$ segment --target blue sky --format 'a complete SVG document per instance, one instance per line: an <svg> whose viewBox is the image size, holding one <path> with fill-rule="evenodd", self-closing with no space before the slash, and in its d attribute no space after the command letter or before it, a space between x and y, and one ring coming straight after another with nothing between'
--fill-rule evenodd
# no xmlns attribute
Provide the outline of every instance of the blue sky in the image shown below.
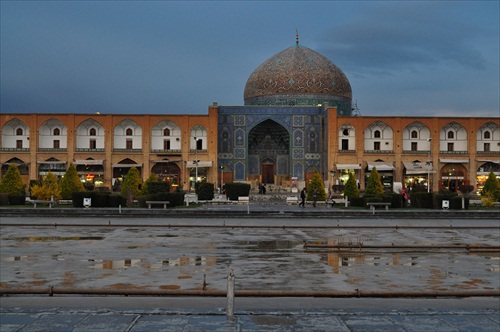
<svg viewBox="0 0 500 332"><path fill-rule="evenodd" d="M246 81L254 69L270 57L295 44L295 30L299 32L301 44L323 54L344 71L351 83L353 95L362 115L441 116L500 116L500 48L499 1L214 1L5 1L1 0L1 48L1 113L57 113L206 114L208 106L216 101L221 105L244 105L243 94Z"/></svg>

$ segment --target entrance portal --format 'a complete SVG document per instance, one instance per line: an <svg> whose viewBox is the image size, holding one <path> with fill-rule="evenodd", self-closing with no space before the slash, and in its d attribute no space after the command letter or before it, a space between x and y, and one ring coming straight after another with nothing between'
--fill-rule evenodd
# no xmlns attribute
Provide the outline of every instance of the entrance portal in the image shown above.
<svg viewBox="0 0 500 332"><path fill-rule="evenodd" d="M290 136L288 132L282 125L272 120L268 119L255 126L249 133L248 140L249 178L258 178L260 176L262 183L281 185L280 178L289 177L291 173L290 166Z"/></svg>
<svg viewBox="0 0 500 332"><path fill-rule="evenodd" d="M270 163L263 163L261 169L262 179L262 183L270 184L274 184L274 164Z"/></svg>

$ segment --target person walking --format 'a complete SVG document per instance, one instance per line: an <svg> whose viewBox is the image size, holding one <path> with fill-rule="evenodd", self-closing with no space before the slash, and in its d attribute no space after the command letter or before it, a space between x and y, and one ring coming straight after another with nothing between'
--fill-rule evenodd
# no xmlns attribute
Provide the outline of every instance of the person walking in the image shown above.
<svg viewBox="0 0 500 332"><path fill-rule="evenodd" d="M317 191L316 187L313 191L313 206L316 207L317 195Z"/></svg>
<svg viewBox="0 0 500 332"><path fill-rule="evenodd" d="M306 188L303 188L301 191L300 195L301 201L299 204L299 207L305 207L306 192Z"/></svg>

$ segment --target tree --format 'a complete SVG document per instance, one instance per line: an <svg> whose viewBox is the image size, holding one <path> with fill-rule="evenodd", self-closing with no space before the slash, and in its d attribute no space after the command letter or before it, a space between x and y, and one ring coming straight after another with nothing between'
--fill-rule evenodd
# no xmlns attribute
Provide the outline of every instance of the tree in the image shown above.
<svg viewBox="0 0 500 332"><path fill-rule="evenodd" d="M53 197L55 201L61 198L61 189L58 182L57 178L54 174L49 171L45 179L42 181L41 185L36 185L36 184L31 187L32 196L36 197L40 200L49 200Z"/></svg>
<svg viewBox="0 0 500 332"><path fill-rule="evenodd" d="M147 195L151 193L149 188L151 183L155 183L159 182L158 179L157 175L153 173L151 173L142 186L141 195Z"/></svg>
<svg viewBox="0 0 500 332"><path fill-rule="evenodd" d="M375 167L374 166L369 176L368 183L365 192L366 195L380 195L384 193L384 188L379 174Z"/></svg>
<svg viewBox="0 0 500 332"><path fill-rule="evenodd" d="M313 200L313 192L315 188L317 191L317 201L325 201L326 199L325 189L323 181L319 173L320 172L315 172L313 175L312 179L311 179L307 188L308 193L307 195L307 199L308 201Z"/></svg>
<svg viewBox="0 0 500 332"><path fill-rule="evenodd" d="M486 181L485 182L484 186L481 191L481 195L484 196L493 194L497 191L500 190L500 185L499 181L493 171L491 171Z"/></svg>
<svg viewBox="0 0 500 332"><path fill-rule="evenodd" d="M350 198L355 198L359 197L360 193L356 182L353 174L351 173L349 173L349 175L348 179L344 188L344 196L346 196Z"/></svg>
<svg viewBox="0 0 500 332"><path fill-rule="evenodd" d="M127 206L131 206L134 198L140 195L141 189L142 180L139 172L135 166L130 168L124 179L121 191L121 196L127 198Z"/></svg>
<svg viewBox="0 0 500 332"><path fill-rule="evenodd" d="M61 195L62 199L72 199L72 194L75 192L81 192L85 191L84 186L79 177L75 166L71 162L65 174L60 183L61 187Z"/></svg>
<svg viewBox="0 0 500 332"><path fill-rule="evenodd" d="M0 192L8 193L10 195L25 195L25 189L26 187L22 180L20 172L15 164L10 164L8 169L3 179L0 184Z"/></svg>

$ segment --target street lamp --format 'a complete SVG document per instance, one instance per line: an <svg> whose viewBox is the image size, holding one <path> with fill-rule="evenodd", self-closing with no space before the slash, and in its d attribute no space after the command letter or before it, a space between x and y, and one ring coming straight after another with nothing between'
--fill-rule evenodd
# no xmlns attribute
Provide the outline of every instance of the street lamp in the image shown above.
<svg viewBox="0 0 500 332"><path fill-rule="evenodd" d="M198 137L194 137L195 143L195 188L196 190L196 185L198 177L198 157L197 153L198 149L198 141L202 140L197 139L197 138Z"/></svg>
<svg viewBox="0 0 500 332"><path fill-rule="evenodd" d="M221 195L223 192L223 186L224 174L223 176L224 172L224 168L225 168L224 166L220 166L220 167L222 174L221 172L220 191Z"/></svg>
<svg viewBox="0 0 500 332"><path fill-rule="evenodd" d="M430 193L430 167L431 163L430 162L431 144L432 139L430 138L427 139L427 140L429 143L427 166L427 176L428 174L427 181L427 192Z"/></svg>
<svg viewBox="0 0 500 332"><path fill-rule="evenodd" d="M335 170L331 170L330 173L332 177L332 193L333 191L334 177L336 172Z"/></svg>

